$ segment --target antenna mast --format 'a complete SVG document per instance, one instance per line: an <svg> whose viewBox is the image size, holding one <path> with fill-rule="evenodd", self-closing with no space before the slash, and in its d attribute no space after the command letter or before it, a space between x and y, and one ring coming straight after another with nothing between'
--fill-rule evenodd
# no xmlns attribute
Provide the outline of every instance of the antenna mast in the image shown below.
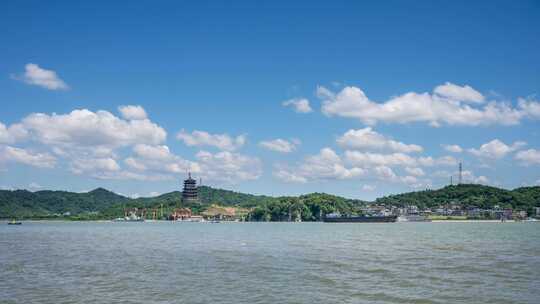
<svg viewBox="0 0 540 304"><path fill-rule="evenodd" d="M459 166L459 180L458 184L462 184L462 164L460 161Z"/></svg>

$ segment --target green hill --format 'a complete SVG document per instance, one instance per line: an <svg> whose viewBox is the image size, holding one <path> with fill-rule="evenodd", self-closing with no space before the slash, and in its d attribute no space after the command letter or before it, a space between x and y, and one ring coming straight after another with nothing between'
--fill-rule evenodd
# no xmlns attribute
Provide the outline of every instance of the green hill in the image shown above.
<svg viewBox="0 0 540 304"><path fill-rule="evenodd" d="M38 217L47 217L68 212L73 215L84 213L99 212L112 206L128 202L129 198L119 195L102 188L98 188L86 193L78 193L63 191L52 191L48 190L33 192L25 190L17 190L13 191L5 190L0 190L0 217L6 218L13 217L21 218Z"/></svg>
<svg viewBox="0 0 540 304"><path fill-rule="evenodd" d="M214 188L206 186L199 186L199 199L202 205L218 204L224 206L235 206L252 207L273 200L273 197L241 193L228 190ZM181 200L182 193L178 191L167 193L155 197L134 199L138 202L146 206L152 206L162 204L165 206L176 206Z"/></svg>
<svg viewBox="0 0 540 304"><path fill-rule="evenodd" d="M98 188L87 193L77 193L62 191L42 191L32 192L25 190L0 190L0 218L40 218L55 217L68 212L72 216L80 216L76 218L96 218L103 217L110 218L122 215L124 208L159 208L163 205L166 211L181 206L190 207L196 212L202 211L208 206L212 204L227 206L253 207L270 202L276 198L241 193L228 190L218 189L205 186L200 186L199 191L201 204L185 205L181 203L181 191L175 191L157 196L133 199L120 195L102 188ZM101 216L95 216L97 212Z"/></svg>
<svg viewBox="0 0 540 304"><path fill-rule="evenodd" d="M289 220L289 216L301 214L301 220L306 221L319 220L321 215L336 212L347 214L360 213L359 207L366 203L365 201L349 199L324 193L312 193L296 197L279 197L272 200L261 205L257 205L253 210L251 214L251 219L258 221L285 221Z"/></svg>
<svg viewBox="0 0 540 304"><path fill-rule="evenodd" d="M524 187L511 190L502 189L494 187L475 184L460 184L462 185L447 186L441 189L420 191L388 196L376 199L376 203L383 204L389 204L398 206L411 205L416 205L422 208L429 208L441 205L455 203L468 207L475 207L488 209L498 205L502 208L512 208L532 212L533 207L540 206L540 187Z"/></svg>
<svg viewBox="0 0 540 304"><path fill-rule="evenodd" d="M212 204L253 208L252 220L287 220L289 213L300 212L304 221L316 219L322 214L337 211L344 213L357 213L360 207L368 202L340 197L323 193L315 193L292 197L274 197L241 193L232 191L202 186L199 189L201 204L185 205L181 204L181 192L176 191L153 197L132 199L101 188L85 193L78 193L62 191L42 191L32 192L25 190L0 190L0 218L50 218L69 213L72 218L83 219L111 218L123 215L124 208L163 208L167 212L179 206L191 207L194 212L200 212ZM399 206L416 205L422 208L454 203L468 207L491 208L496 205L505 208L510 208L533 212L533 207L540 206L540 187L525 187L509 190L482 185L464 184L455 186L449 186L435 190L427 190L387 196L376 199L375 203Z"/></svg>

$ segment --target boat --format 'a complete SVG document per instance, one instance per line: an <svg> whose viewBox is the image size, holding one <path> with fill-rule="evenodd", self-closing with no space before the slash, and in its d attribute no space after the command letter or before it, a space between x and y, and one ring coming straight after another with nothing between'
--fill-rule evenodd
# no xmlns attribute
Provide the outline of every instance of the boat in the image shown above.
<svg viewBox="0 0 540 304"><path fill-rule="evenodd" d="M407 215L399 216L397 219L398 222L431 222L431 220L424 216L417 214L411 214Z"/></svg>
<svg viewBox="0 0 540 304"><path fill-rule="evenodd" d="M144 222L147 220L140 218L134 219L126 217L127 218L116 218L111 221L115 222Z"/></svg>
<svg viewBox="0 0 540 304"><path fill-rule="evenodd" d="M206 222L206 220L201 216L194 215L189 217L184 218L180 218L175 220L177 222L198 222L196 223L202 222Z"/></svg>
<svg viewBox="0 0 540 304"><path fill-rule="evenodd" d="M133 213L128 216L118 218L111 220L114 222L145 222L145 219Z"/></svg>
<svg viewBox="0 0 540 304"><path fill-rule="evenodd" d="M381 223L396 222L398 216L392 215L357 215L359 216L342 215L338 213L332 213L323 217L323 222L332 223Z"/></svg>
<svg viewBox="0 0 540 304"><path fill-rule="evenodd" d="M22 222L18 221L17 221L14 219L10 221L9 220L8 225L22 225Z"/></svg>

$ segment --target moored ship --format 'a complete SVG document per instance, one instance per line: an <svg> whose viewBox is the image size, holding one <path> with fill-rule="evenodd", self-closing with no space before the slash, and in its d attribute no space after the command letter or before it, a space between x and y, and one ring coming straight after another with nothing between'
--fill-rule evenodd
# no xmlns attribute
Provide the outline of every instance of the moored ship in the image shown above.
<svg viewBox="0 0 540 304"><path fill-rule="evenodd" d="M338 213L332 213L323 217L323 222L334 223L379 223L392 222L396 222L398 216L392 215L362 215L352 216L342 215Z"/></svg>
<svg viewBox="0 0 540 304"><path fill-rule="evenodd" d="M410 214L408 215L403 215L398 217L397 220L399 222L431 222L431 220L425 216L417 214Z"/></svg>

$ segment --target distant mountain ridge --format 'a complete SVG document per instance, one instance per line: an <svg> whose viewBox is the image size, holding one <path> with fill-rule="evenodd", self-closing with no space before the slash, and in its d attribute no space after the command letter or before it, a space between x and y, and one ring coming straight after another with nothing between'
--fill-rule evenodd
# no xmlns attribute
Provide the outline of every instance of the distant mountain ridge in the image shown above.
<svg viewBox="0 0 540 304"><path fill-rule="evenodd" d="M213 188L206 186L199 186L199 199L202 204L213 204L213 203L226 206L241 205L247 207L256 206L262 202L274 199L274 197L242 193L229 190ZM179 202L182 196L182 191L175 191L167 193L154 197L134 199L137 201L146 204L144 205L160 204L162 203L166 205Z"/></svg>
<svg viewBox="0 0 540 304"><path fill-rule="evenodd" d="M37 218L68 213L72 215L83 213L100 212L118 215L121 209L125 207L144 207L149 208L163 205L167 207L180 205L182 194L179 190L152 197L129 198L100 187L85 193L62 191L45 190L33 192L26 190L0 190L0 218L9 218L13 217L24 218L37 217ZM234 206L253 207L275 199L268 196L248 194L205 186L200 186L199 194L202 207L212 204L217 204L227 206Z"/></svg>
<svg viewBox="0 0 540 304"><path fill-rule="evenodd" d="M73 192L45 190L33 192L26 190L16 190L12 191L6 190L0 190L0 217L40 217L55 214L63 214L67 212L71 214L76 214L84 212L92 212L104 210L116 204L121 204L129 201L131 199L102 188L98 188L86 193L77 193Z"/></svg>
<svg viewBox="0 0 540 304"><path fill-rule="evenodd" d="M458 203L465 206L472 207L476 207L485 209L492 208L497 205L501 208L510 208L524 210L531 212L533 207L540 206L540 186L524 187L517 188L513 190L508 190L495 187L476 184L460 184L462 185L447 186L440 189L419 191L393 195L391 195L376 199L375 202L381 204L389 204L398 206L411 205L416 205L422 208L430 208L444 204Z"/></svg>
<svg viewBox="0 0 540 304"><path fill-rule="evenodd" d="M181 205L181 191L175 191L154 197L138 198L134 199L123 196L102 188L98 188L86 193L81 193L45 190L33 192L26 190L0 190L0 218L36 218L67 214L72 215L92 213L99 213L109 217L117 216L122 213L123 207L131 207L154 208L161 206L173 208ZM376 199L374 203L400 206L409 205L416 205L422 208L435 206L448 203L455 203L482 208L490 208L498 204L501 208L510 207L531 212L533 207L540 206L540 187L523 187L512 190L480 185L465 184L456 186L447 186L441 189L420 191L391 195ZM315 193L303 195L296 197L275 197L249 194L204 186L200 186L199 191L201 205L189 206L197 210L202 210L212 204L228 206L256 207L260 209L271 209L287 200L309 205L320 204L322 210L340 210L344 211L369 202L345 198L322 193Z"/></svg>

